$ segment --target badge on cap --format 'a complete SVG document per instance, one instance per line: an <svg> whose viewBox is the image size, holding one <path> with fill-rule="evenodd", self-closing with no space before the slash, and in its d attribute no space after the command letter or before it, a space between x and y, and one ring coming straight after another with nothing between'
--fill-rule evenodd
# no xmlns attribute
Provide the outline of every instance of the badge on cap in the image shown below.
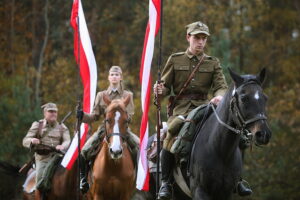
<svg viewBox="0 0 300 200"><path fill-rule="evenodd" d="M203 23L199 22L198 23L199 28L200 27L204 26Z"/></svg>

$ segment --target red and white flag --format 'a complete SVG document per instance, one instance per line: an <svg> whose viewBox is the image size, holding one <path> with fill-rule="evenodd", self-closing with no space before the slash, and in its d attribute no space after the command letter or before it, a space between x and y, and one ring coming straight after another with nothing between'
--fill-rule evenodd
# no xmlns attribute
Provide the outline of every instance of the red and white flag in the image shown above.
<svg viewBox="0 0 300 200"><path fill-rule="evenodd" d="M91 113L93 108L95 98L97 81L97 68L89 34L86 23L85 18L82 7L81 0L74 0L72 10L70 23L74 30L74 51L76 62L80 61L79 65L80 67L80 74L83 86L83 111L86 113ZM78 155L78 135L76 134L72 141L71 145L64 157L61 164L67 169L71 169ZM88 125L83 123L80 128L80 139L81 149L85 142L88 130ZM77 38L79 33L80 39ZM79 27L78 24L78 18L79 20Z"/></svg>
<svg viewBox="0 0 300 200"><path fill-rule="evenodd" d="M160 24L160 11L161 7L160 0L149 0L149 19L146 30L144 42L144 46L142 56L140 71L141 95L142 110L143 112L140 130L140 155L138 164L138 168L136 185L137 189L142 190L149 191L149 170L147 160L147 149L146 151L148 140L148 119L149 105L151 93L151 64L153 56L155 36L156 36L159 30Z"/></svg>

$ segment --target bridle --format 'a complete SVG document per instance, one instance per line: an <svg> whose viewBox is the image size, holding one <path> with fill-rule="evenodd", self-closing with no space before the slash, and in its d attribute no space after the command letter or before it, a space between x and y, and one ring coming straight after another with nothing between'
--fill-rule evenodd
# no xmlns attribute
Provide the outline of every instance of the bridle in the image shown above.
<svg viewBox="0 0 300 200"><path fill-rule="evenodd" d="M229 125L222 121L218 115L214 106L211 102L210 105L212 108L219 123L221 124L234 133L238 135L243 136L247 138L252 144L253 133L246 128L247 126L248 125L254 122L261 120L267 120L267 117L263 114L258 114L253 117L249 119L245 119L239 108L237 98L237 92L234 91L234 93L230 101L230 112L233 118L233 121L236 126L236 128L233 127ZM243 84L237 88L237 90L250 84L256 84L261 85L255 80L249 80L249 81Z"/></svg>
<svg viewBox="0 0 300 200"><path fill-rule="evenodd" d="M128 141L128 136L129 138L128 134L124 133L119 133L121 132L115 133L115 132L108 134L106 126L106 123L109 123L110 119L106 118L106 112L105 114L104 126L105 134L105 139L108 144L109 144L109 141L110 137L114 136L118 136L122 138L123 143ZM126 127L128 127L129 121L128 117L127 117L126 122ZM128 116L127 111L121 111L123 112L127 113L125 114Z"/></svg>

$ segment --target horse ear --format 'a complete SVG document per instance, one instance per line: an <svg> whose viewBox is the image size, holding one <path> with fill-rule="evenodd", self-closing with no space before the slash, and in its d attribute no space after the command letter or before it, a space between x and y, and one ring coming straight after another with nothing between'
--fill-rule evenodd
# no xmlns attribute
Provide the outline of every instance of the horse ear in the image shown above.
<svg viewBox="0 0 300 200"><path fill-rule="evenodd" d="M243 83L243 78L239 75L233 71L232 72L231 68L228 68L230 75L233 80L237 86Z"/></svg>
<svg viewBox="0 0 300 200"><path fill-rule="evenodd" d="M123 100L125 107L129 104L131 97L132 96L128 95L123 99L125 100Z"/></svg>
<svg viewBox="0 0 300 200"><path fill-rule="evenodd" d="M266 77L266 68L263 68L257 76L258 81L261 83L262 86L264 82Z"/></svg>
<svg viewBox="0 0 300 200"><path fill-rule="evenodd" d="M103 100L107 106L108 105L112 102L111 101L108 96L108 95L104 93L103 96Z"/></svg>

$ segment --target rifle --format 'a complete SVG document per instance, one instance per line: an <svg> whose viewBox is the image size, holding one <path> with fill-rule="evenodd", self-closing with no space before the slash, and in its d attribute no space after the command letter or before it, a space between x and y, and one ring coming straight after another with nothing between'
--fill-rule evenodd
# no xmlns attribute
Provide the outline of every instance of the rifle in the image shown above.
<svg viewBox="0 0 300 200"><path fill-rule="evenodd" d="M72 111L70 111L61 121L59 124L61 125L62 124L67 120L65 119L68 119L72 113Z"/></svg>
<svg viewBox="0 0 300 200"><path fill-rule="evenodd" d="M18 172L21 174L26 174L32 166L35 161L35 159L34 155L33 155L30 160L30 161L26 163L20 168Z"/></svg>
<svg viewBox="0 0 300 200"><path fill-rule="evenodd" d="M162 126L161 121L161 107L160 96L157 92L155 96L155 100L154 104L156 105L157 109L156 115L157 121L156 125L157 129L157 157L156 176L156 197L158 200L159 184L160 162L160 149L161 151L160 142L160 131ZM159 49L158 68L158 74L157 84L160 84L161 82L161 70L162 50L162 37L163 11L163 0L160 1L161 6L160 15L160 26Z"/></svg>

